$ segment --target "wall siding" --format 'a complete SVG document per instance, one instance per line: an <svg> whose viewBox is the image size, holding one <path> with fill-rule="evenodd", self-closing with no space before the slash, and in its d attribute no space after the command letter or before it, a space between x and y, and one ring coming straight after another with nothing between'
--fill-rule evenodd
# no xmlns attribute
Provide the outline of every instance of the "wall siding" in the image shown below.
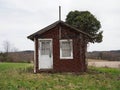
<svg viewBox="0 0 120 90"><path fill-rule="evenodd" d="M37 39L36 46L36 57L38 57L38 47L39 49L38 40L40 38L52 38L53 40L53 70L51 71L58 72L81 72L86 71L85 60L85 44L81 34L80 34L76 31L69 28L65 26L61 25L61 39L72 39L73 41L73 59L64 59L66 60L62 59L61 61L60 56L60 48L59 44L60 46L59 42L60 38L59 40L59 25L61 24L58 25L52 29L46 32L41 35L37 35L36 38ZM38 70L38 58L36 58L37 62L36 60L36 66L37 72L40 72L40 70Z"/></svg>

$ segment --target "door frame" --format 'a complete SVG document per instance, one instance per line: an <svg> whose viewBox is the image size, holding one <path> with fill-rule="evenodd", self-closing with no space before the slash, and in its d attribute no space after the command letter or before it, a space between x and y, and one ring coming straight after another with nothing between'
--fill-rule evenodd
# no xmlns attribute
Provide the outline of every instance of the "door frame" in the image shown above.
<svg viewBox="0 0 120 90"><path fill-rule="evenodd" d="M49 40L51 41L51 47L50 45L51 49L51 53L52 65L53 63L53 39L51 38L41 38L39 39L38 40L38 69L41 70L39 65L40 55L40 41ZM49 69L53 69L53 64L52 67Z"/></svg>

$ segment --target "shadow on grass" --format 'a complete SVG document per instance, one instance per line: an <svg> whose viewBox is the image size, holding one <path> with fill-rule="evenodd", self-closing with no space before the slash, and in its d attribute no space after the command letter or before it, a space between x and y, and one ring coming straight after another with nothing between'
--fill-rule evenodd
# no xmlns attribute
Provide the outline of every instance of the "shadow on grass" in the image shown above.
<svg viewBox="0 0 120 90"><path fill-rule="evenodd" d="M100 71L97 69L93 67L89 67L86 72L88 74L101 74L105 72Z"/></svg>
<svg viewBox="0 0 120 90"><path fill-rule="evenodd" d="M39 74L55 74L68 75L80 75L93 74L100 74L104 72L99 71L93 67L89 67L91 68L87 68L89 69L85 72L48 72L46 71L42 72L37 73ZM24 68L19 68L18 72L20 73L18 74L25 73L34 73L33 70L33 66L29 66Z"/></svg>

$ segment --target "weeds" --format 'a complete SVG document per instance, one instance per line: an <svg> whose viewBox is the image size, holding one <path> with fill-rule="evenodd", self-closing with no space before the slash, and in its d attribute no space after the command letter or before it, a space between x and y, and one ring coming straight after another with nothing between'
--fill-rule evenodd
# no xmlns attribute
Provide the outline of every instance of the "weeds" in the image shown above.
<svg viewBox="0 0 120 90"><path fill-rule="evenodd" d="M16 63L0 63L0 90L119 90L120 88L120 71L119 69L107 68L101 68L89 67L88 71L85 73L81 75L82 74L77 75L70 73L45 73L33 74L33 66L32 64Z"/></svg>

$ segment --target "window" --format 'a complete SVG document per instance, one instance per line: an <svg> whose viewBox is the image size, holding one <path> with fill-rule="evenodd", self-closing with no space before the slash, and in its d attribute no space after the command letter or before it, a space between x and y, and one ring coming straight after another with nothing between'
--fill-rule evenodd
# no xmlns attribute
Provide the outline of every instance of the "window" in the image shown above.
<svg viewBox="0 0 120 90"><path fill-rule="evenodd" d="M46 40L45 41L41 41L41 55L49 55L50 51L50 42Z"/></svg>
<svg viewBox="0 0 120 90"><path fill-rule="evenodd" d="M69 40L65 39L67 40L60 40L60 58L63 59L72 59L73 57L73 51L72 48L73 50L72 45L72 40L71 39Z"/></svg>

